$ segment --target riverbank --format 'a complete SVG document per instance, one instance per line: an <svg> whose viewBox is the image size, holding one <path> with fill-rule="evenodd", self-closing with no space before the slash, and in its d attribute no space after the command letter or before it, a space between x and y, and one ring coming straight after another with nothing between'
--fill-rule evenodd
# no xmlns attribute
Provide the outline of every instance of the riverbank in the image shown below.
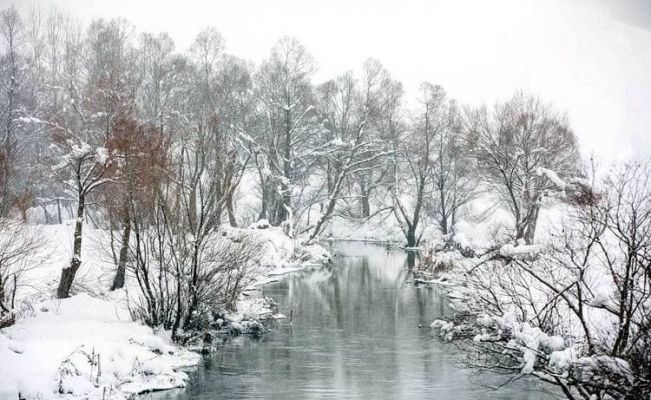
<svg viewBox="0 0 651 400"><path fill-rule="evenodd" d="M89 229L85 231L82 257L83 263L74 287L73 296L64 300L54 299L54 289L62 267L70 261L72 225L51 226L33 226L33 233L43 239L43 246L29 258L30 265L21 278L22 285L17 293L17 320L15 324L0 331L0 399L50 399L97 398L119 400L128 398L137 393L183 387L188 379L187 370L193 368L201 359L200 355L172 342L169 332L153 329L132 320L128 305L139 292L133 279L128 279L125 289L108 292L115 269L104 246L106 231ZM260 264L251 278L253 288L279 276L312 265L327 262L331 256L319 245L303 247L282 233L279 228L248 229L264 243L264 251L259 260ZM237 301L237 310L228 314L229 320L253 319L270 311L257 299L244 295ZM225 235L234 229L224 227Z"/></svg>

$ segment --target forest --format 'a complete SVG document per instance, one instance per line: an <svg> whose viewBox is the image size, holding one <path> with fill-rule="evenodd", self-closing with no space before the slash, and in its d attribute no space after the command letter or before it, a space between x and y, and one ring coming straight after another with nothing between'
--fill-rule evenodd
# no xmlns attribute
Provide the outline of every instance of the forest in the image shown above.
<svg viewBox="0 0 651 400"><path fill-rule="evenodd" d="M479 107L461 104L436 83L424 82L417 93L410 93L374 58L325 82L314 82L317 62L297 38L282 37L259 65L226 52L226 44L216 27L203 29L188 49L178 49L169 34L140 32L125 19L97 19L85 24L59 11L32 10L25 14L10 6L0 13L0 363L8 367L22 352L13 345L11 330L38 313L42 301L64 303L88 296L127 302L129 323L169 331L168 346L179 348L201 341L229 313L240 312L243 291L267 272L270 241L292 247L281 259L285 266L329 258L321 244L329 240L368 239L364 234L413 252L411 268L418 284L446 286L456 310L452 318L433 321L433 340L464 343L469 367L503 373L509 381L525 378L553 386L567 399L646 399L651 395L651 164L645 158L603 165L583 154L566 112L534 94L522 91ZM93 368L79 375L77 355L58 361L51 391L56 395L102 393L101 399L141 391L124 386L107 394L106 388L121 386L99 371L100 356L86 348L81 358ZM37 395L0 378L0 385L17 391L20 399ZM58 265L46 264L50 251L58 254ZM83 278L95 270L103 279ZM469 239L469 230L482 238Z"/></svg>

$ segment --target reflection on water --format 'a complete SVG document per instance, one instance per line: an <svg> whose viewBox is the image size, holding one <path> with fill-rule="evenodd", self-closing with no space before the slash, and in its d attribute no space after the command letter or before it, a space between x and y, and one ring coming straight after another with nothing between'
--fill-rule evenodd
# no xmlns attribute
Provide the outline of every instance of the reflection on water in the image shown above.
<svg viewBox="0 0 651 400"><path fill-rule="evenodd" d="M547 398L538 392L526 389L526 381L496 392L485 385L502 382L485 376L473 377L459 366L458 357L450 346L432 338L429 323L447 314L445 298L434 288L414 288L407 266L407 257L404 252L387 250L382 247L357 243L337 243L334 250L345 255L331 266L295 273L265 287L261 294L275 298L282 313L292 316L292 321L283 323L260 339L241 337L231 341L204 362L204 366L195 372L187 389L163 394L158 398L169 399L527 399Z"/></svg>

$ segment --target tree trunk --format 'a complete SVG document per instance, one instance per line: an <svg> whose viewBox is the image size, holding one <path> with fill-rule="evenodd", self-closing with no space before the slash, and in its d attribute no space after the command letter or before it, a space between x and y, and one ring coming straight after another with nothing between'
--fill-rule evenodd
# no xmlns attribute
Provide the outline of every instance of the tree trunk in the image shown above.
<svg viewBox="0 0 651 400"><path fill-rule="evenodd" d="M292 167L291 163L292 135L292 129L293 123L290 109L288 107L285 111L285 135L283 145L283 171L282 169L283 177L281 184L281 195L276 209L277 211L277 219L276 221L278 225L288 220L289 216L288 210L291 210L291 177ZM291 104L291 99L287 98L287 104Z"/></svg>
<svg viewBox="0 0 651 400"><path fill-rule="evenodd" d="M288 214L287 210L291 205L291 200L289 191L289 187L286 183L282 183L281 186L282 195L277 205L277 216L276 221L279 226L283 222L285 222L288 218Z"/></svg>
<svg viewBox="0 0 651 400"><path fill-rule="evenodd" d="M360 201L361 201L361 205L362 217L367 218L369 218L371 213L370 208L370 204L368 195L364 194L363 194Z"/></svg>
<svg viewBox="0 0 651 400"><path fill-rule="evenodd" d="M62 218L60 202L60 198L58 197L56 198L57 206L58 224L62 224Z"/></svg>
<svg viewBox="0 0 651 400"><path fill-rule="evenodd" d="M415 266L416 259L417 253L414 251L407 251L407 265L408 269L413 269Z"/></svg>
<svg viewBox="0 0 651 400"><path fill-rule="evenodd" d="M48 211L47 209L47 205L45 204L41 204L41 206L44 212L45 223L48 225L52 224L52 217Z"/></svg>
<svg viewBox="0 0 651 400"><path fill-rule="evenodd" d="M193 183L190 192L189 196L188 213L189 222L190 226L190 230L194 231L196 227L197 219L197 207L196 190L197 186L196 183Z"/></svg>
<svg viewBox="0 0 651 400"><path fill-rule="evenodd" d="M70 294L70 290L76 274L81 264L82 235L85 206L85 195L80 194L78 198L78 202L77 217L75 227L73 247L73 256L70 263L70 266L62 269L61 277L57 291L57 298L67 298Z"/></svg>
<svg viewBox="0 0 651 400"><path fill-rule="evenodd" d="M524 232L524 238L526 245L530 245L534 243L535 233L537 225L537 221L540 209L540 206L536 204L537 205L531 206L533 207L530 213L530 217L527 222Z"/></svg>
<svg viewBox="0 0 651 400"><path fill-rule="evenodd" d="M370 217L370 208L369 193L370 191L367 184L366 177L362 176L359 181L360 194L361 216L365 218Z"/></svg>
<svg viewBox="0 0 651 400"><path fill-rule="evenodd" d="M440 227L442 235L447 236L449 232L449 226L447 218L444 212L440 221Z"/></svg>
<svg viewBox="0 0 651 400"><path fill-rule="evenodd" d="M233 199L233 195L232 193L228 193L226 199L226 205L228 214L229 222L232 227L238 227L237 222L234 211Z"/></svg>
<svg viewBox="0 0 651 400"><path fill-rule="evenodd" d="M130 218L126 215L124 223L124 227L121 246L116 274L112 285L110 290L112 291L123 288L125 283L126 270L131 232L131 223Z"/></svg>
<svg viewBox="0 0 651 400"><path fill-rule="evenodd" d="M413 224L408 230L406 235L407 243L407 247L413 247L417 246L416 232L416 228Z"/></svg>

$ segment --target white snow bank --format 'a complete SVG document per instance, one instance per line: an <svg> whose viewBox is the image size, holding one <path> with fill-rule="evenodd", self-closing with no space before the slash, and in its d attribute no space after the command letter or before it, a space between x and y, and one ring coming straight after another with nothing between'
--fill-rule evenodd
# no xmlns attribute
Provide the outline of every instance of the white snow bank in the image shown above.
<svg viewBox="0 0 651 400"><path fill-rule="evenodd" d="M499 251L502 256L515 259L533 259L537 256L544 250L544 246L540 245L529 245L519 244L515 246L511 244L506 244L501 247Z"/></svg>
<svg viewBox="0 0 651 400"><path fill-rule="evenodd" d="M363 221L356 221L337 217L333 217L326 231L322 236L328 235L334 239L341 240L349 240L388 243L396 243L403 244L405 241L405 237L394 217L377 216L378 217Z"/></svg>
<svg viewBox="0 0 651 400"><path fill-rule="evenodd" d="M542 176L546 176L558 189L563 190L567 189L570 185L563 180L562 180L555 171L541 167L537 169L537 175Z"/></svg>
<svg viewBox="0 0 651 400"><path fill-rule="evenodd" d="M131 321L128 312L113 299L104 300L84 294L79 294L68 299L47 301L37 306L33 316L18 321L15 325L3 330L0 338L0 397L17 398L19 393L26 398L54 399L63 397L59 392L92 398L102 398L103 393L111 393L111 398L120 398L126 394L184 386L187 376L181 369L195 365L199 360L199 355L172 345L168 337L158 335L150 328Z"/></svg>

